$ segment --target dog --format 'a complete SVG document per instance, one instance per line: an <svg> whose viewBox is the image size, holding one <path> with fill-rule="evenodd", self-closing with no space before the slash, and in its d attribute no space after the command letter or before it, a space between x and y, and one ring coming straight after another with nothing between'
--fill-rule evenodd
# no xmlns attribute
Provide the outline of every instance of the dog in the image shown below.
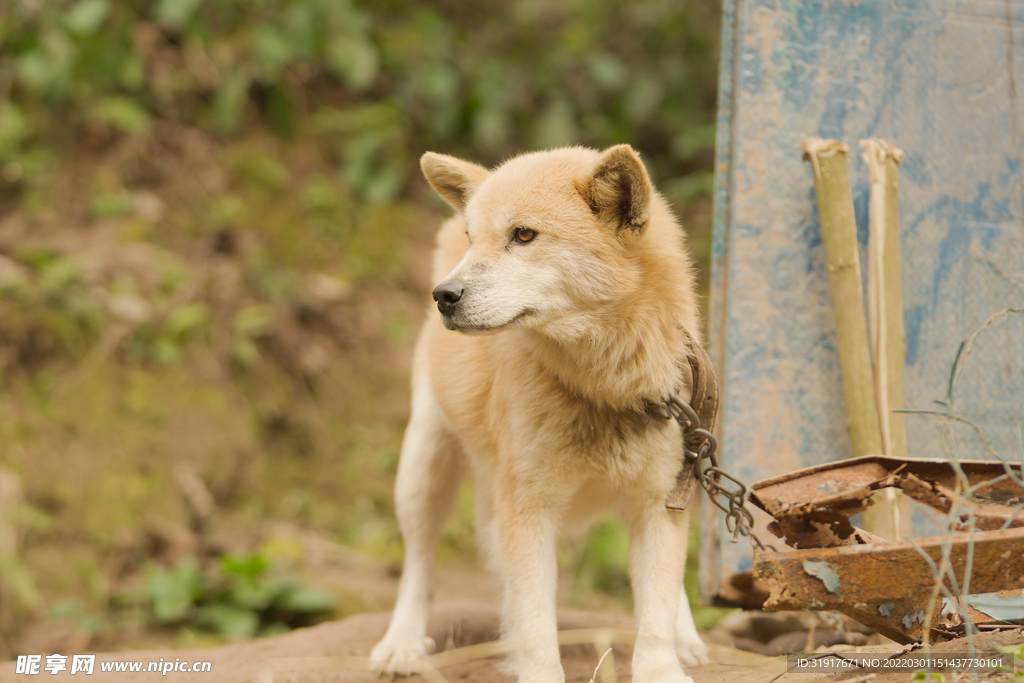
<svg viewBox="0 0 1024 683"><path fill-rule="evenodd" d="M411 417L404 436L396 482L396 510L406 552L397 601L387 633L371 652L370 669L390 674L405 674L434 647L427 635L436 547L465 471L475 477L477 541L503 584L502 632L513 648L510 664L522 683L563 683L556 624L556 544L559 528L581 529L609 506L621 511L630 529L629 561L637 627L631 676L639 683L687 683L683 667L707 662L707 649L698 636L683 587L688 525L687 513L665 508L682 467L682 433L677 423L651 416L650 408L675 392L686 401L691 389L686 360L699 339L695 277L682 232L665 199L655 191L640 156L627 144L600 151L577 147L523 154L492 170L451 156L427 152L420 163L428 183L457 212L439 231L433 269L437 314L429 316L414 350Z"/></svg>

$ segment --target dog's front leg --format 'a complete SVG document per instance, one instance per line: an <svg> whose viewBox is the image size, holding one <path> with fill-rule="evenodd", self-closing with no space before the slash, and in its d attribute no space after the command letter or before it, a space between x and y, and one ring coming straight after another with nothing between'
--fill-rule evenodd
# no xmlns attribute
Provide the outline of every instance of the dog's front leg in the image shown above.
<svg viewBox="0 0 1024 683"><path fill-rule="evenodd" d="M503 624L504 636L514 644L512 663L518 673L520 683L564 683L565 679L559 656L556 607L557 573L556 549L557 527L566 502L557 495L541 496L536 491L523 495L522 488L506 481L499 488L495 519L504 586Z"/></svg>
<svg viewBox="0 0 1024 683"><path fill-rule="evenodd" d="M385 637L371 650L370 667L374 671L393 674L407 674L415 671L418 659L428 654L435 644L426 634L431 605L435 555L440 536L457 494L462 472L461 450L458 443L448 430L446 421L428 386L422 382L414 394L413 411L403 442L395 489L396 510L405 548L405 556L396 604Z"/></svg>
<svg viewBox="0 0 1024 683"><path fill-rule="evenodd" d="M631 520L630 559L630 571L633 588L638 635L634 650L632 670L635 683L692 683L692 679L684 675L676 650L676 624L686 553L687 531L687 515L668 510L662 503L660 498L654 497L655 502L633 511Z"/></svg>

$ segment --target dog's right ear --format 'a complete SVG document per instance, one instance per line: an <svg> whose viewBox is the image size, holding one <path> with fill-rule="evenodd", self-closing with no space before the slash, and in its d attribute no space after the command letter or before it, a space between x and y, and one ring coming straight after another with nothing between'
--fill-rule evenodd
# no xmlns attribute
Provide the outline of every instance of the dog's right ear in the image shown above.
<svg viewBox="0 0 1024 683"><path fill-rule="evenodd" d="M428 152L421 157L420 165L424 175L429 183L442 198L457 211L461 213L472 194L489 177L490 172L482 166L447 155Z"/></svg>

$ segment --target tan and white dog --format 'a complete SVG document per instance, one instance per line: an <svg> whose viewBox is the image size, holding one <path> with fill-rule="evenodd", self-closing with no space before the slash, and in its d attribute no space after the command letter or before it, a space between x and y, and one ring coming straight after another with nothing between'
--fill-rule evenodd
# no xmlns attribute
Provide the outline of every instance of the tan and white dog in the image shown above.
<svg viewBox="0 0 1024 683"><path fill-rule="evenodd" d="M403 443L396 485L396 506L406 553L397 603L387 633L371 654L371 669L403 674L434 645L427 637L436 545L466 469L475 477L478 539L504 584L503 631L514 646L512 663L522 683L562 683L556 620L556 540L560 527L580 528L609 506L619 509L628 522L631 536L629 557L638 633L632 665L633 680L642 683L690 682L682 668L706 661L706 649L697 634L682 585L687 542L687 514L665 508L682 466L681 430L677 424L651 416L647 409L677 391L685 400L690 394L686 357L699 332L693 271L680 228L631 146L620 145L601 152L578 147L521 155L491 171L453 157L427 152L420 162L428 182L458 212L440 230L434 264L435 300L441 316L430 315L415 348L412 413Z"/></svg>

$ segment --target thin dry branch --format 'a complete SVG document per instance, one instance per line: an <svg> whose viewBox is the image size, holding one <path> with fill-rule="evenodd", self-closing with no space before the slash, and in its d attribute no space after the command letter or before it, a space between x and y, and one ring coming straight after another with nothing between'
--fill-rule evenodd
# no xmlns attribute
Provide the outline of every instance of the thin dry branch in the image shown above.
<svg viewBox="0 0 1024 683"><path fill-rule="evenodd" d="M442 652L418 659L413 672L421 675L431 683L448 683L439 670L457 663L509 654L514 648L514 642L505 640L476 644ZM270 659L261 664L258 675L258 683L274 683L275 672L295 672L334 669L367 671L369 664L368 657L347 656L321 657L291 657ZM598 663L602 676L602 683L615 683L614 669L608 672L608 664L614 665L610 644L615 643L632 645L636 641L637 632L623 629L594 628L559 631L558 636L559 645L582 644L592 643L598 653L605 647L605 656L610 657L603 669L604 655Z"/></svg>
<svg viewBox="0 0 1024 683"><path fill-rule="evenodd" d="M605 660L606 657L612 655L612 648L609 646L599 660L592 676L588 683L596 683L597 674ZM602 681L605 683L615 683L615 677L613 660L609 660L613 663L609 677L608 672L602 672Z"/></svg>
<svg viewBox="0 0 1024 683"><path fill-rule="evenodd" d="M912 539L908 539L928 564L935 582L924 624L924 646L928 652L932 610L941 594L957 605L960 618L964 625L969 654L973 655L976 649L975 636L980 636L992 645L991 641L973 626L966 598L971 593L971 577L974 561L974 535L976 528L974 498L977 490L1001 479L1010 479L1024 487L1024 482L1009 466L1006 460L997 453L984 430L971 420L954 412L957 385L965 364L979 337L999 319L1011 314L1024 314L1024 308L1007 308L993 314L967 339L960 345L950 371L946 398L938 402L943 406L943 410L903 410L899 412L915 414L929 414L944 418L943 425L950 451L950 459L957 476L953 505L948 514L947 540L943 542L940 563L935 563ZM980 482L972 486L961 466L953 424L958 421L967 424L978 434L990 455L1003 462L1006 473L995 480ZM966 551L962 583L958 583L951 562L952 544L948 541L962 515L966 515L969 535ZM1024 508L1023 504L1016 508L1010 520ZM978 671L972 671L972 680L978 681ZM1022 443L1022 460L1024 460L1024 443Z"/></svg>

